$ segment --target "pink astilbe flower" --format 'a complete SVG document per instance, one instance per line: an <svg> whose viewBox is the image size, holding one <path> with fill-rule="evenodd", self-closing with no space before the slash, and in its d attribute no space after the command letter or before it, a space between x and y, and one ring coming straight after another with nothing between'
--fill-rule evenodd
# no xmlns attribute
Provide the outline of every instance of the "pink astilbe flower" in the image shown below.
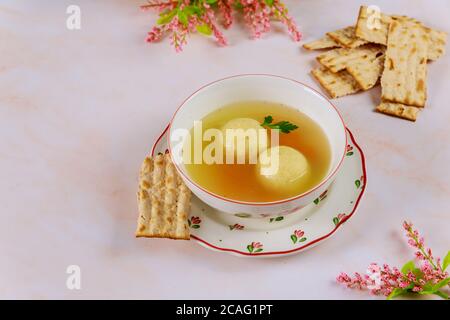
<svg viewBox="0 0 450 320"><path fill-rule="evenodd" d="M288 10L286 8L284 4L277 0L274 0L274 5L273 5L276 11L276 12L279 16L280 21L287 26L288 30L292 37L297 42L301 40L301 34L299 30L298 30L295 22L293 18L288 14Z"/></svg>
<svg viewBox="0 0 450 320"><path fill-rule="evenodd" d="M209 4L205 3L204 2L205 13L203 17L203 18L205 22L209 27L211 29L214 36L219 45L223 46L227 46L227 41L223 34L222 33L218 28L215 23L216 17L215 19L215 14L213 10Z"/></svg>
<svg viewBox="0 0 450 320"><path fill-rule="evenodd" d="M242 0L241 2L243 6L244 19L247 25L252 32L252 38L261 38L262 34L270 31L270 19L272 11L268 5L264 2L259 0Z"/></svg>
<svg viewBox="0 0 450 320"><path fill-rule="evenodd" d="M253 38L259 38L265 33L269 32L271 28L271 20L277 20L287 26L288 31L292 36L295 41L299 41L301 36L293 19L289 16L286 8L280 0L218 0L212 3L205 0L149 0L148 4L140 6L142 10L146 10L153 9L159 12L158 26L152 28L147 37L147 42L156 42L162 39L165 34L169 34L172 44L177 52L182 51L184 45L187 43L187 35L198 32L208 36L213 35L219 45L223 46L227 45L227 41L220 29L217 22L221 20L224 28L229 28L233 22L233 12L243 14L245 23L249 27Z"/></svg>
<svg viewBox="0 0 450 320"><path fill-rule="evenodd" d="M152 0L148 0L148 3L145 5L141 5L140 8L144 11L155 9L159 12L161 12L165 10L171 10L177 7L178 3L178 1L166 1Z"/></svg>
<svg viewBox="0 0 450 320"><path fill-rule="evenodd" d="M387 297L392 298L406 292L425 294L436 294L446 299L449 297L441 289L447 286L450 281L448 274L441 265L439 258L434 259L431 249L425 247L423 237L420 236L417 230L414 230L411 223L404 222L403 226L407 233L408 243L414 248L418 250L415 255L421 263L419 267L415 266L413 261L406 264L401 271L397 268L385 264L381 267L374 263L368 267L367 274L363 276L356 272L353 277L345 273L339 274L336 280L350 288L366 289L370 290L372 294L389 296ZM449 259L450 252L445 259Z"/></svg>
<svg viewBox="0 0 450 320"><path fill-rule="evenodd" d="M146 41L149 42L156 42L160 40L163 34L164 29L159 27L153 27L152 29L148 34Z"/></svg>
<svg viewBox="0 0 450 320"><path fill-rule="evenodd" d="M221 16L222 14L223 20L223 24L226 29L227 29L232 25L233 21L232 16L233 8L232 8L234 0L221 0L223 1L218 1L218 6Z"/></svg>
<svg viewBox="0 0 450 320"><path fill-rule="evenodd" d="M443 270L440 262L440 258L435 259L432 253L431 248L426 248L424 238L420 236L418 231L413 229L412 224L405 221L403 224L403 227L407 233L408 242L412 247L417 249L415 255L419 260L423 261L423 266L422 264L421 271L425 274L423 275L438 282L444 279L448 276L448 273Z"/></svg>
<svg viewBox="0 0 450 320"><path fill-rule="evenodd" d="M183 48L183 45L187 44L186 43L186 36L188 32L188 29L184 26L182 24L179 20L176 16L169 25L169 29L171 32L171 43L174 47L176 51L177 52L181 52Z"/></svg>

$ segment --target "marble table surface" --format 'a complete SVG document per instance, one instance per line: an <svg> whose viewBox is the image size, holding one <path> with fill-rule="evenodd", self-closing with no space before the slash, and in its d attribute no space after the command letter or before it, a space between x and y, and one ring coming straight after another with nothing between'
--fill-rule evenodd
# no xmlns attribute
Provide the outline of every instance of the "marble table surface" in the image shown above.
<svg viewBox="0 0 450 320"><path fill-rule="evenodd" d="M0 0L0 186L0 298L65 299L97 298L194 299L368 299L373 298L365 292L353 291L336 284L335 277L341 271L364 271L369 263L376 261L400 266L414 254L405 243L401 226L403 219L411 220L421 229L437 255L443 255L450 248L450 109L449 104L450 54L429 65L428 104L416 123L385 116L372 112L381 95L379 88L360 94L339 99L334 102L365 152L368 169L367 191L356 215L330 240L304 253L276 259L244 259L206 250L194 242L134 239L137 214L136 195L138 168L149 149L181 101L201 85L226 76L245 73L266 73L286 76L319 88L308 72L314 64L315 53L305 52L278 27L261 40L252 41L240 23L225 33L231 45L224 48L217 47L211 39L193 36L182 54L176 54L167 41L148 45L144 40L147 31L155 21L155 13L139 11L140 0L88 0L50 1ZM339 0L285 0L307 41L320 37L324 32L354 23L361 1ZM372 1L385 12L411 15L431 26L450 32L450 2L443 0ZM68 265L79 265L82 275L81 290L69 290L66 285ZM73 3L81 8L81 30L68 30L66 8Z"/></svg>

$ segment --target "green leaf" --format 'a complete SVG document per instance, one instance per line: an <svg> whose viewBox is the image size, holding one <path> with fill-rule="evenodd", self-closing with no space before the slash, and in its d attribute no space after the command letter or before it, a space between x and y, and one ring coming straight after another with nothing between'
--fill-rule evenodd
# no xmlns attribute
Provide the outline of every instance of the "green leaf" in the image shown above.
<svg viewBox="0 0 450 320"><path fill-rule="evenodd" d="M445 293L441 291L437 291L433 293L436 295L437 295L442 298L448 300L449 298L449 296Z"/></svg>
<svg viewBox="0 0 450 320"><path fill-rule="evenodd" d="M184 10L179 10L178 13L178 18L181 23L185 26L187 26L188 22L188 17L186 13L185 14Z"/></svg>
<svg viewBox="0 0 450 320"><path fill-rule="evenodd" d="M355 185L358 189L359 188L361 184L360 180L355 180Z"/></svg>
<svg viewBox="0 0 450 320"><path fill-rule="evenodd" d="M407 290L405 289L396 288L396 290L395 288L387 298L387 300L391 300L396 297L401 295L407 292Z"/></svg>
<svg viewBox="0 0 450 320"><path fill-rule="evenodd" d="M308 238L304 237L300 239L299 242L303 242L307 240L307 239Z"/></svg>
<svg viewBox="0 0 450 320"><path fill-rule="evenodd" d="M450 264L450 250L445 257L442 264L442 269L444 270L448 269L447 268Z"/></svg>
<svg viewBox="0 0 450 320"><path fill-rule="evenodd" d="M188 15L188 17L195 14L196 15L200 15L202 14L202 10L198 7L194 5L191 5L186 7L182 10Z"/></svg>
<svg viewBox="0 0 450 320"><path fill-rule="evenodd" d="M291 237L290 237L293 243L296 244L298 239L296 235L292 234Z"/></svg>
<svg viewBox="0 0 450 320"><path fill-rule="evenodd" d="M270 218L269 222L272 223L274 220L274 218Z"/></svg>
<svg viewBox="0 0 450 320"><path fill-rule="evenodd" d="M282 216L278 216L280 217L276 217L275 220L276 221L280 221L284 220L284 217Z"/></svg>
<svg viewBox="0 0 450 320"><path fill-rule="evenodd" d="M421 295L435 294L433 293L437 291L438 290L433 290L433 286L429 283L425 284L422 288L424 289L421 291L417 293Z"/></svg>
<svg viewBox="0 0 450 320"><path fill-rule="evenodd" d="M233 5L236 10L242 10L244 6L239 1L235 1Z"/></svg>
<svg viewBox="0 0 450 320"><path fill-rule="evenodd" d="M336 217L333 218L333 223L337 226L339 222L339 219Z"/></svg>
<svg viewBox="0 0 450 320"><path fill-rule="evenodd" d="M431 294L436 290L433 290L433 284L430 282L426 282L428 283L424 283L426 284L421 287L424 289L420 292L418 293L423 294Z"/></svg>
<svg viewBox="0 0 450 320"><path fill-rule="evenodd" d="M319 202L319 198L316 198L314 201L315 204L317 205Z"/></svg>
<svg viewBox="0 0 450 320"><path fill-rule="evenodd" d="M200 228L200 225L195 225L197 224L191 226L193 227L191 228L198 229Z"/></svg>
<svg viewBox="0 0 450 320"><path fill-rule="evenodd" d="M450 277L447 278L442 280L433 286L432 290L435 291L437 291L443 287L448 285L450 282Z"/></svg>
<svg viewBox="0 0 450 320"><path fill-rule="evenodd" d="M258 249L254 252L257 253L263 251L263 249L261 248Z"/></svg>
<svg viewBox="0 0 450 320"><path fill-rule="evenodd" d="M409 271L413 271L415 268L415 266L414 261L409 261L401 268L401 272L406 275Z"/></svg>
<svg viewBox="0 0 450 320"><path fill-rule="evenodd" d="M157 24L162 25L169 23L175 16L177 13L177 9L175 9L163 15L157 20Z"/></svg>
<svg viewBox="0 0 450 320"><path fill-rule="evenodd" d="M353 152L349 152L345 155L350 156L351 156L355 153Z"/></svg>
<svg viewBox="0 0 450 320"><path fill-rule="evenodd" d="M271 129L277 129L281 131L283 133L289 133L294 130L298 128L298 126L287 121L281 121L277 123L273 124L273 117L269 115L264 118L264 122L260 124L262 125L261 126L270 128Z"/></svg>
<svg viewBox="0 0 450 320"><path fill-rule="evenodd" d="M266 116L264 119L263 125L271 124L273 121L273 117L269 115L270 116Z"/></svg>
<svg viewBox="0 0 450 320"><path fill-rule="evenodd" d="M210 27L206 24L203 24L196 26L197 31L202 34L208 36L210 36L212 33L212 31Z"/></svg>
<svg viewBox="0 0 450 320"><path fill-rule="evenodd" d="M265 2L268 6L272 6L274 2L274 0L265 0Z"/></svg>
<svg viewBox="0 0 450 320"><path fill-rule="evenodd" d="M250 253L252 253L254 248L252 247L254 246L249 245L248 244L247 249Z"/></svg>

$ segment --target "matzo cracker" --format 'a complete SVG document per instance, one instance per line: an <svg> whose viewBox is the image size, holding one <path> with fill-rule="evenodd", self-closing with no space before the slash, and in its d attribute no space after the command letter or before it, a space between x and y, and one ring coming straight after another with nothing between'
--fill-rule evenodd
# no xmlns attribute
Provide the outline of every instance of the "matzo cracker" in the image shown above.
<svg viewBox="0 0 450 320"><path fill-rule="evenodd" d="M355 93L361 90L354 78L344 70L336 73L332 72L326 68L322 67L317 69L312 70L312 74L315 78L325 90L331 98L336 98L344 96Z"/></svg>
<svg viewBox="0 0 450 320"><path fill-rule="evenodd" d="M381 79L382 93L382 101L386 101L424 108L426 99L427 58L429 37L420 24L413 22L400 20L391 22L389 30L388 43L383 74Z"/></svg>
<svg viewBox="0 0 450 320"><path fill-rule="evenodd" d="M176 171L168 153L156 155L154 158L148 157L144 160L140 173L138 197L139 211L139 215L136 232L136 237L153 237L190 240L190 235L188 221L188 215L190 203L191 192L183 182Z"/></svg>

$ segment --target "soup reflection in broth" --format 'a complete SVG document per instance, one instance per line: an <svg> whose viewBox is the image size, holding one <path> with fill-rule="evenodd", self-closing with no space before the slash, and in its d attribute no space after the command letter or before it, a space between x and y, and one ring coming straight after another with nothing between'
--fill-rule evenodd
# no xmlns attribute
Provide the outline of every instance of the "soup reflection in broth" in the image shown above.
<svg viewBox="0 0 450 320"><path fill-rule="evenodd" d="M199 146L205 152L212 141L221 146L223 153L223 161L214 163L191 161L184 161L186 169L191 179L200 186L213 193L233 200L251 202L268 202L286 199L302 194L319 184L328 173L331 160L331 151L328 139L321 127L306 115L296 109L281 104L259 101L247 101L224 106L210 113L201 120L202 132L212 129L217 133L223 133L222 138L203 139ZM257 149L251 147L250 138L240 139L245 143L244 148L237 148L240 142L235 138L227 137L228 129L254 129L259 132ZM262 126L269 115L273 118L267 123L276 124L282 121L286 121L298 127L286 133L266 125ZM191 132L183 147L183 156L187 155L191 158L196 145L194 141L196 132L194 127ZM267 160L276 152L277 156L277 171L270 170L272 162ZM278 137L278 146L273 139L275 132ZM230 162L226 155L232 155L234 161ZM250 157L256 154L256 160ZM243 163L237 163L239 157Z"/></svg>

